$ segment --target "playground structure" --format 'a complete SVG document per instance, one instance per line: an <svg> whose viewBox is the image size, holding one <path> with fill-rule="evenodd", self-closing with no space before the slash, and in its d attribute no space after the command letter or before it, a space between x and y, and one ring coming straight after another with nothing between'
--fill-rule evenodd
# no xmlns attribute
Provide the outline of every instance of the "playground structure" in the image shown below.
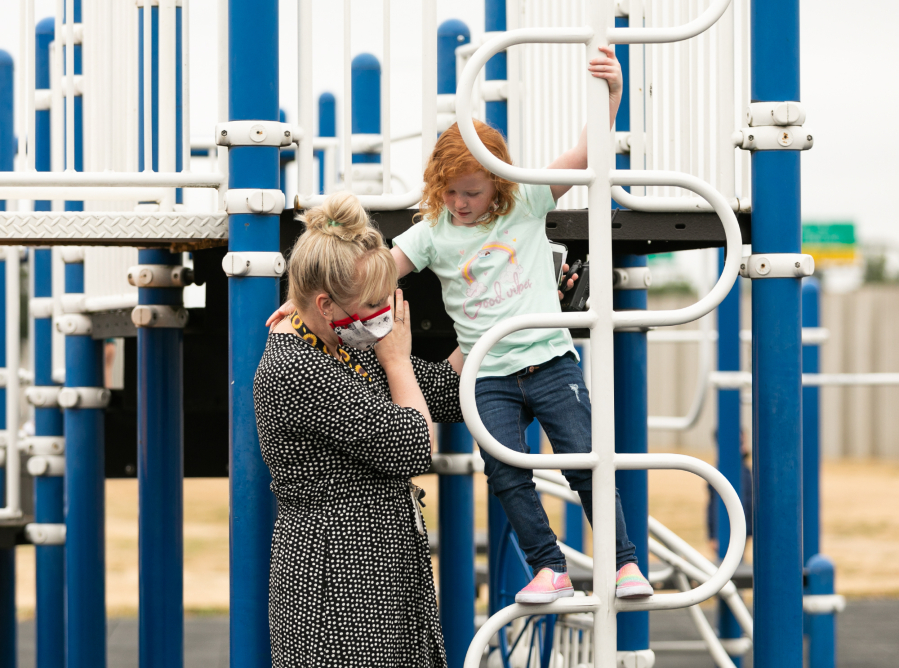
<svg viewBox="0 0 899 668"><path fill-rule="evenodd" d="M297 161L296 208L311 206L334 188L354 188L389 237L407 227L421 187L393 172L391 143L421 137L421 170L440 131L457 119L469 148L487 169L518 182L580 184L548 218L547 234L592 260L590 311L512 319L479 341L464 367L462 397L467 426L443 425L433 471L440 474L439 529L441 613L450 666L476 666L494 637L493 665L653 665L646 611L689 607L718 666L736 665L751 645L757 666L801 666L804 608L814 668L834 665L833 613L842 603L833 594L833 567L818 552L817 389L822 382L896 382L896 378L821 378L817 373L814 342L817 290L799 246L799 156L813 142L798 95L798 1L580 2L485 1L485 43L472 45L467 27L454 20L437 27L435 2L421 2L421 129L391 137L390 82L390 2L385 2L383 69L372 55L352 56L349 21L344 21L344 91L320 97L315 127L313 2L302 0L298 6L299 124L284 123L278 103L277 0L219 2L219 110L213 143L189 138L189 0L144 0L135 6L91 0L64 0L56 14L73 20L35 22L33 0L23 0L17 152L9 115L0 117L0 175L0 198L20 204L0 217L5 244L5 368L19 367L19 246L27 246L34 358L32 385L21 393L18 373L5 373L6 428L0 538L0 666L15 665L12 538L38 545L37 665L105 666L103 499L108 421L117 397L103 383L103 338L135 337L137 472L140 489L140 666L183 665L181 484L191 443L185 367L191 363L182 288L208 274L210 254L228 275L227 307L231 521L231 663L236 666L270 666L267 615L269 549L274 508L257 442L251 387L265 332L254 326L278 306L283 257L296 229L286 208L285 162ZM585 456L519 455L504 449L483 429L473 403L474 375L490 344L518 328L562 326L588 334L584 358L594 409L594 453ZM565 542L569 562L593 571L592 594L541 606L503 606L502 592L520 584L513 538L494 498L489 509L490 617L475 634L472 477L477 465L471 435L500 460L534 469L540 491L568 500ZM719 470L683 456L647 454L647 428L687 429L703 406L704 382L687 416L649 417L646 410L646 341L666 335L647 329L699 319L717 308L718 374L706 347L704 372L718 385ZM718 567L647 516L646 468L683 468L711 481L721 496ZM738 272L759 284L753 286L754 616L750 616L731 580L741 560L745 535L739 496L739 388L739 323ZM646 252L722 246L716 284L696 305L674 312L646 312ZM668 566L650 578L682 590L640 602L615 601L610 531L616 482L641 565L651 552ZM609 133L605 84L586 78L583 54L616 43L627 86L613 135ZM596 490L593 559L582 554L582 514L564 480L545 468L592 468ZM473 113L505 132L518 168L499 163L478 144L471 123ZM590 167L584 171L536 170L571 144L583 123L588 123ZM427 314L415 333L437 347L453 336L444 316ZM34 481L34 518L25 517L19 483L24 454ZM19 395L34 407L35 435L18 442ZM694 604L718 594L722 615L717 636ZM207 210L184 207L182 188L213 191ZM0 72L0 96L10 95L12 60ZM408 288L437 302L425 280ZM704 318L701 346L711 345L711 323ZM217 294L208 278L206 309ZM751 230L752 256L742 257ZM575 98L570 113L557 101ZM345 104L339 126L334 102ZM700 196L674 196L677 188Z"/></svg>

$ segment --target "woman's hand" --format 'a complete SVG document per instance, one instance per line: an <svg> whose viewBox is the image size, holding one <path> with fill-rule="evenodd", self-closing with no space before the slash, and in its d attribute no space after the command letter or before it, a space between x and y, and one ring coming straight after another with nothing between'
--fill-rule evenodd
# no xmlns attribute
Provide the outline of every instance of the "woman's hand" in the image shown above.
<svg viewBox="0 0 899 668"><path fill-rule="evenodd" d="M376 344L374 349L379 361L386 371L401 364L411 365L411 323L409 303L403 300L403 293L401 289L397 289L395 295L388 298L394 320L393 329L386 337Z"/></svg>
<svg viewBox="0 0 899 668"><path fill-rule="evenodd" d="M266 326L271 328L285 318L291 315L296 309L296 307L292 301L288 300L271 315L270 315L265 324Z"/></svg>

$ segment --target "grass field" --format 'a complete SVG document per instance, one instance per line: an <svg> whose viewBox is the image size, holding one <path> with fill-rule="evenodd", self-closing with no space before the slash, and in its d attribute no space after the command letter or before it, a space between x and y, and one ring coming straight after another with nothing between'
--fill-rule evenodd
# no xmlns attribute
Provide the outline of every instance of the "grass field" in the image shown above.
<svg viewBox="0 0 899 668"><path fill-rule="evenodd" d="M899 463L879 461L831 461L824 464L822 482L823 552L833 558L837 566L837 590L851 597L899 596L899 498ZM224 479L187 479L184 486L185 525L184 603L189 614L219 613L228 610L228 481ZM135 480L111 480L107 482L107 602L110 616L136 615L138 598L137 519L137 485ZM711 554L705 538L705 505L707 501L706 484L695 476L682 472L658 471L650 473L650 513L694 545ZM17 552L17 594L19 614L26 618L34 613L34 547L21 546ZM486 528L486 483L483 475L476 478L476 521L479 529ZM551 499L545 502L553 526L560 526L561 503ZM427 489L429 502L437 498L436 476L424 476L417 482ZM436 503L430 502L424 512L432 532L436 526Z"/></svg>

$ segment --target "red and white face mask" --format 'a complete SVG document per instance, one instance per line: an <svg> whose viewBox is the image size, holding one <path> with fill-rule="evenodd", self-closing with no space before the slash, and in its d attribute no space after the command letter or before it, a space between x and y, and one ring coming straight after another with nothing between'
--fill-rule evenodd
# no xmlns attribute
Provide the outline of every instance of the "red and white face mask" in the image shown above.
<svg viewBox="0 0 899 668"><path fill-rule="evenodd" d="M383 309L362 319L356 314L340 320L333 321L329 324L339 338L341 345L346 345L356 349L365 351L369 350L379 341L391 332L393 325L393 319L390 307L388 306Z"/></svg>

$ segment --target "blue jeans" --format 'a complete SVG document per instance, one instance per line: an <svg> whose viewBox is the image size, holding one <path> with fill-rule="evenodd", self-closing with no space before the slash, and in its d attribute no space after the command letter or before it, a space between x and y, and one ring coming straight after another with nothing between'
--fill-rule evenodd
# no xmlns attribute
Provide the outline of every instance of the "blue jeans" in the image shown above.
<svg viewBox="0 0 899 668"><path fill-rule="evenodd" d="M581 370L571 353L538 366L533 366L507 376L478 378L476 386L476 401L481 418L490 433L503 445L519 452L528 453L529 449L525 441L525 430L534 418L538 420L549 440L555 453L586 453L591 451L591 406ZM566 563L536 491L531 471L503 464L481 448L490 490L499 499L518 538L519 544L535 574L544 566L560 572L566 571ZM616 554L617 569L630 562L636 563L635 547L628 539L619 495L616 488ZM587 518L592 527L592 474L590 470L562 470L570 486L579 495Z"/></svg>

